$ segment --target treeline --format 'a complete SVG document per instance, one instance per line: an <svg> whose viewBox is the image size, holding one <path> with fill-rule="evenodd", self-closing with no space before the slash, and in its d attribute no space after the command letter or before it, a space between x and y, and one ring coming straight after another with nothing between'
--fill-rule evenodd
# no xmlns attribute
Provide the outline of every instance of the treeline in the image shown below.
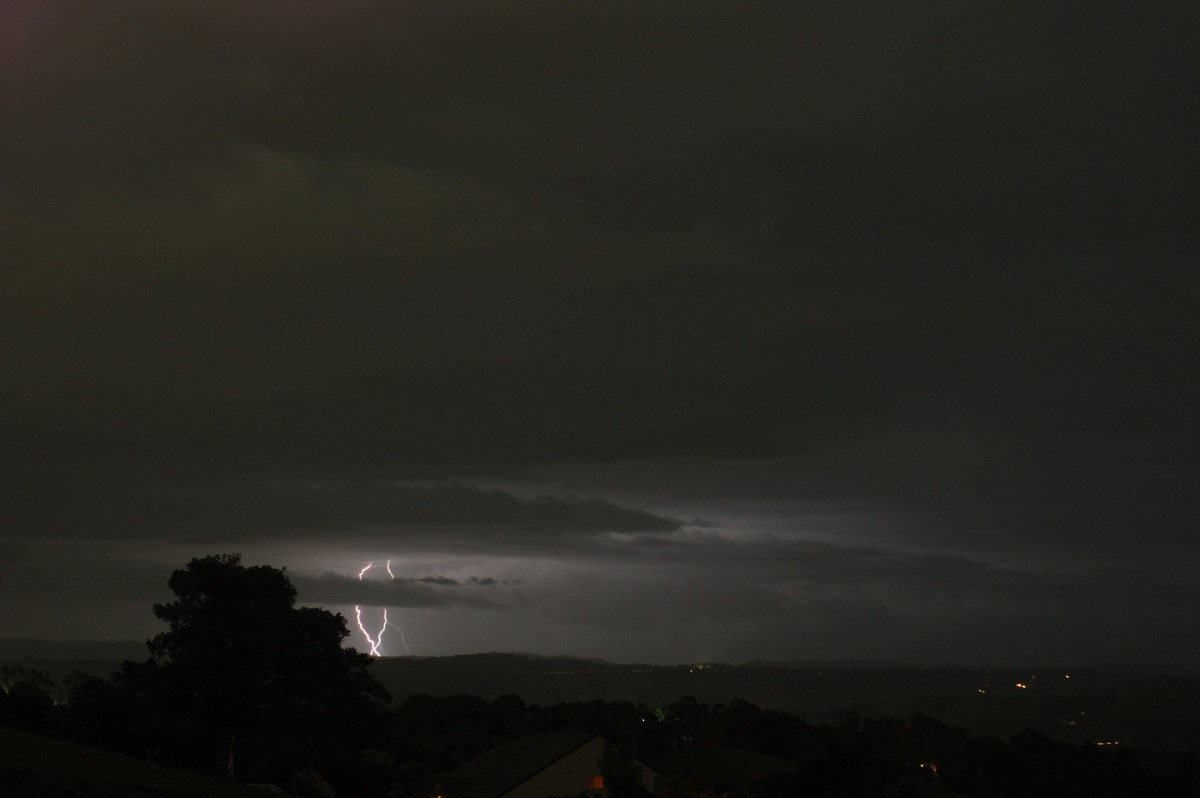
<svg viewBox="0 0 1200 798"><path fill-rule="evenodd" d="M413 695L395 707L369 673L370 657L340 646L346 635L344 619L321 610L294 607L294 591L283 572L268 567L244 568L235 555L194 560L170 579L178 600L154 608L170 629L149 641L150 656L143 662L127 662L107 679L77 674L59 683L34 670L0 669L0 723L142 758L147 762L217 772L244 782L275 784L302 798L425 798L456 793L455 770L490 747L520 735L566 729L586 729L605 736L625 758L634 757L663 774L659 792L663 798L875 796L1165 796L1200 796L1200 760L1194 751L1162 754L1056 741L1029 729L1009 738L977 736L920 713L905 720L844 717L837 723L816 724L744 701L708 704L686 696L661 707L626 701L578 701L539 706L512 694L499 697Z"/></svg>
<svg viewBox="0 0 1200 798"><path fill-rule="evenodd" d="M318 751L312 729L260 729L244 741L240 780L275 782L298 795L421 798L440 792L454 795L454 770L494 745L523 734L582 728L602 734L624 751L664 773L663 794L677 798L698 798L734 794L749 798L793 796L1071 796L1200 796L1200 761L1194 753L1178 753L1164 761L1149 761L1143 752L1054 741L1029 729L1006 741L996 737L977 737L919 713L908 720L845 718L841 723L817 725L736 699L728 704L705 704L686 696L663 708L622 701L569 702L548 706L528 705L516 695L489 700L467 695L440 697L417 694L395 708L379 705L353 719L330 717L318 737L325 748ZM172 765L201 767L212 752L187 732L190 723L145 700L126 671L104 680L82 675L55 686L37 672L8 669L0 699L0 723ZM777 757L771 773L698 773L679 763L731 748Z"/></svg>

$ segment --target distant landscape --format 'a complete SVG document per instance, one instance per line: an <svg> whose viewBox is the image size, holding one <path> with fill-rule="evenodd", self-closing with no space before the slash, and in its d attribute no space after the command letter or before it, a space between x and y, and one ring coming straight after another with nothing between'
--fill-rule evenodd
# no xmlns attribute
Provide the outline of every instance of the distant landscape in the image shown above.
<svg viewBox="0 0 1200 798"><path fill-rule="evenodd" d="M596 761L610 798L786 798L793 796L1127 796L1149 788L1157 797L1200 795L1200 673L1159 668L961 667L858 662L621 664L594 659L499 653L438 657L369 657L325 643L300 656L288 652L286 623L252 628L272 641L262 649L235 645L242 621L227 622L199 651L180 645L166 663L149 655L169 637L137 643L0 639L0 795L66 798L249 798L252 784L301 798L414 798L472 796L471 764L503 747L562 734L601 736L607 753ZM636 764L654 772L654 793L619 778ZM334 617L282 606L275 617L302 624ZM256 572L224 560L216 564L239 578L253 578ZM222 667L219 650L228 646L233 657Z"/></svg>
<svg viewBox="0 0 1200 798"><path fill-rule="evenodd" d="M580 701L631 701L662 707L686 695L711 704L741 699L763 707L793 714L812 723L835 723L852 714L864 718L906 718L920 712L975 733L1012 736L1028 726L1054 739L1200 751L1200 673L1187 669L1135 664L1119 667L1028 666L1005 665L989 668L862 662L752 662L740 665L693 663L670 666L614 663L602 660L515 653L485 653L442 657L382 657L373 659L371 671L398 704L415 695L474 695L489 700L515 694L529 703L543 706ZM148 656L144 642L50 641L1 639L0 666L34 668L60 680L77 671L104 678L124 659L139 661Z"/></svg>

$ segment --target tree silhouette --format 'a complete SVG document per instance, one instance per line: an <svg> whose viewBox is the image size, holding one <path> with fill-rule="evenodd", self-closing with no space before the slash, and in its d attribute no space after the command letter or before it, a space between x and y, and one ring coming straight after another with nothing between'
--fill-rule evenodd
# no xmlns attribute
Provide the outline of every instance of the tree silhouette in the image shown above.
<svg viewBox="0 0 1200 798"><path fill-rule="evenodd" d="M649 798L649 792L644 786L642 780L643 768L625 751L610 743L606 743L603 752L597 761L597 765L602 777L606 793L611 798Z"/></svg>
<svg viewBox="0 0 1200 798"><path fill-rule="evenodd" d="M54 683L43 671L21 667L2 666L0 670L0 725L8 725L40 733L46 733L52 730L56 688Z"/></svg>
<svg viewBox="0 0 1200 798"><path fill-rule="evenodd" d="M176 717L189 718L191 727L183 732L207 743L219 755L219 769L233 777L235 748L255 750L279 766L295 762L309 764L345 744L371 715L373 699L387 699L383 687L366 673L371 657L341 645L349 633L344 616L315 608L295 608L296 591L284 571L268 566L242 566L239 554L195 558L171 576L168 584L177 597L172 603L154 605L154 614L170 626L148 642L152 657L141 677L156 696L170 705Z"/></svg>

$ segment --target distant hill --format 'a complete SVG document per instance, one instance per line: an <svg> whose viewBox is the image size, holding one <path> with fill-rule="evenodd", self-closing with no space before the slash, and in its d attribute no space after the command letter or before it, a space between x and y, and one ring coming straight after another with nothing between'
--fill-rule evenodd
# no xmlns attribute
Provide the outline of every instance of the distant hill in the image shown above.
<svg viewBox="0 0 1200 798"><path fill-rule="evenodd" d="M80 672L103 678L115 671L123 660L143 661L149 656L145 641L47 641L24 639L0 639L0 666L20 667L44 672L56 680L60 680L72 673Z"/></svg>
<svg viewBox="0 0 1200 798"><path fill-rule="evenodd" d="M30 639L11 639L0 639L0 660L24 658L55 660L101 660L117 662L128 659L140 660L146 658L148 653L145 641L50 641Z"/></svg>
<svg viewBox="0 0 1200 798"><path fill-rule="evenodd" d="M1012 667L983 668L882 665L878 663L814 664L760 663L738 666L714 663L668 666L611 663L592 660L492 653L431 658L380 658L372 669L398 703L415 694L470 694L492 699L505 694L520 695L527 703L546 706L568 701L623 700L663 707L688 694L705 703L727 703L738 697L765 708L793 713L813 723L838 724L851 717L906 719L919 712L982 735L1011 736L1027 726L1058 739L1200 751L1200 673L1182 670L1114 668Z"/></svg>
<svg viewBox="0 0 1200 798"><path fill-rule="evenodd" d="M901 696L905 702L950 694L975 695L976 688L988 680L988 670L959 668L925 668L874 663L825 664L757 663L739 666L716 663L698 663L678 665L620 664L591 659L491 653L442 657L386 657L375 660L372 673L400 700L417 693L440 695L466 693L491 698L505 694L518 694L529 703L545 704L592 699L640 701L652 705L665 705L686 694L708 703L727 702L737 697L767 707L809 715L867 708L868 704L882 708Z"/></svg>

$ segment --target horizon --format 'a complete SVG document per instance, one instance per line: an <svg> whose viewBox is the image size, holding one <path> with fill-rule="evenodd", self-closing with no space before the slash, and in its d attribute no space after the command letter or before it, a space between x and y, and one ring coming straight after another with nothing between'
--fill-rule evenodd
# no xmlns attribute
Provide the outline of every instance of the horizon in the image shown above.
<svg viewBox="0 0 1200 798"><path fill-rule="evenodd" d="M741 662L703 661L654 662L620 661L562 653L546 654L528 651L465 651L453 653L425 655L409 654L384 654L373 656L371 660L424 660L496 656L535 660L555 660L576 661L621 668L632 667L672 668L698 667L736 668L759 667L786 669L824 668L853 670L897 669L963 670L1014 670L1077 671L1081 673L1092 671L1111 671L1135 673L1176 672L1200 672L1200 668L1179 664L1131 661L1116 661L1104 663L1062 662L997 662L987 663L868 660L771 660L753 659ZM54 647L118 646L145 647L145 641L132 640L104 640L0 638L0 660L47 659L58 662L105 658L92 656L77 656L55 657L13 653L9 646ZM354 648L366 654L348 641L344 647Z"/></svg>

